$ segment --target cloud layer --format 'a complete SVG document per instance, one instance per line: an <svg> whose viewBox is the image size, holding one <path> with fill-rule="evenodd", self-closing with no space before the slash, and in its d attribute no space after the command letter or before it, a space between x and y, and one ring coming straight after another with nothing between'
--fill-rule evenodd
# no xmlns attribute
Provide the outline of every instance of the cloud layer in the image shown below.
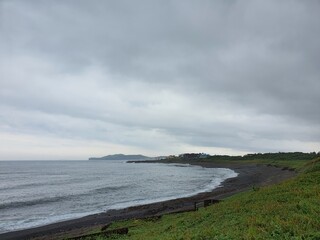
<svg viewBox="0 0 320 240"><path fill-rule="evenodd" d="M320 113L318 105L320 101L320 48L318 42L320 38L320 5L318 1L200 1L105 1L80 1L2 0L0 4L0 143L0 159L78 159L120 152L159 155L194 151L215 154L241 154L249 152L288 151L320 151Z"/></svg>

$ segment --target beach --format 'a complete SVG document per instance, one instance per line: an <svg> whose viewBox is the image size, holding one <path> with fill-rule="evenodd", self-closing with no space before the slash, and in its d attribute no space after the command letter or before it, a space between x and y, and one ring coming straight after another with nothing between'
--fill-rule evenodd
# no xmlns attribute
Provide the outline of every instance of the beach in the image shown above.
<svg viewBox="0 0 320 240"><path fill-rule="evenodd" d="M254 187L265 186L278 183L284 180L292 177L296 175L294 171L277 167L257 164L231 163L218 163L202 161L196 161L188 161L182 162L209 168L228 168L233 170L238 173L237 177L228 179L221 184L221 186L209 192L200 193L194 196L166 201L132 207L116 210L110 210L106 212L95 214L80 218L56 223L34 228L0 234L0 239L6 240L13 239L60 239L58 238L77 236L87 232L89 229L102 227L112 222L119 220L138 218L144 218L179 212L194 210L194 202L200 202L206 199L211 199L222 200L234 194L251 189Z"/></svg>

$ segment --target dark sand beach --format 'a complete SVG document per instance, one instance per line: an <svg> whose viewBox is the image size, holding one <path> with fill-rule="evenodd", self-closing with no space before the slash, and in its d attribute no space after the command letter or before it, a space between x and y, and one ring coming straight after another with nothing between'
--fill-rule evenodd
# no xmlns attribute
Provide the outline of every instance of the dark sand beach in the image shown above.
<svg viewBox="0 0 320 240"><path fill-rule="evenodd" d="M229 168L237 172L239 176L227 180L222 183L221 187L215 189L210 192L201 193L191 197L183 198L143 205L117 210L113 210L80 218L51 224L39 227L0 234L0 239L4 240L15 239L57 239L65 237L77 236L83 234L89 229L94 227L98 228L117 220L152 217L177 212L192 210L194 207L194 202L201 201L208 199L214 199L221 200L236 193L252 189L253 186L264 186L277 183L289 178L295 176L295 172L289 170L266 165L232 164L208 162L202 161L188 161L187 163L212 168Z"/></svg>

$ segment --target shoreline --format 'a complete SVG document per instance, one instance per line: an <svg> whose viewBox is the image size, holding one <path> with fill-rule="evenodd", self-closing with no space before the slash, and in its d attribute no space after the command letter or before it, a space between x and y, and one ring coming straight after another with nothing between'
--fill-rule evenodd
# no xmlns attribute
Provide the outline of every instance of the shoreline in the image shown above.
<svg viewBox="0 0 320 240"><path fill-rule="evenodd" d="M252 187L265 186L278 183L284 180L296 176L295 172L271 166L251 164L218 163L202 161L191 161L177 162L153 161L140 161L143 162L184 163L192 165L196 165L207 168L228 168L238 173L238 177L230 178L222 182L221 187L216 188L211 191L199 193L193 196L181 198L130 207L122 209L112 210L75 219L63 221L42 226L27 229L9 232L0 234L0 239L6 240L23 239L57 239L69 236L77 236L82 234L94 227L99 228L115 221L128 219L153 217L178 212L188 211L194 209L194 202L202 201L206 199L212 199L221 200L237 193L251 189ZM139 161L134 162L139 164Z"/></svg>

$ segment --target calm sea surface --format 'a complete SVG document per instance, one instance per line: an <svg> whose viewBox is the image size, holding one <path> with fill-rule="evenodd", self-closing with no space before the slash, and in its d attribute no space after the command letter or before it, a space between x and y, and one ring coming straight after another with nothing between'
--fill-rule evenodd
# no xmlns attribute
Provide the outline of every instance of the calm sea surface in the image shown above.
<svg viewBox="0 0 320 240"><path fill-rule="evenodd" d="M143 163L135 164L122 161L0 161L0 233L27 228L79 217L112 209L116 209L136 205L154 202L192 195L219 187L225 179L237 176L235 172L229 169L212 169L195 166L173 164Z"/></svg>

